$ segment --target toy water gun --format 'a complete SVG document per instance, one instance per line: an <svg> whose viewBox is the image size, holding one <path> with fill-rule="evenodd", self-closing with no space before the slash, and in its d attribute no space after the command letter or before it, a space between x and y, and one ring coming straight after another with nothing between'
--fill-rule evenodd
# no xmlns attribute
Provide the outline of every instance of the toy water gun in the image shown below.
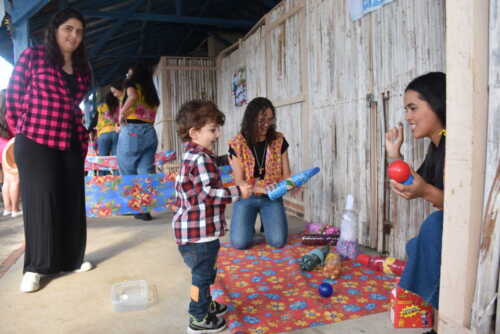
<svg viewBox="0 0 500 334"><path fill-rule="evenodd" d="M310 252L299 258L298 262L302 270L306 271L310 271L314 269L319 266L323 265L327 254L329 253L330 247L326 244L325 246L311 250Z"/></svg>
<svg viewBox="0 0 500 334"><path fill-rule="evenodd" d="M404 270L406 263L405 261L400 260L393 257L371 256L364 254L359 254L356 259L357 261L373 270L381 271L387 274L401 276Z"/></svg>
<svg viewBox="0 0 500 334"><path fill-rule="evenodd" d="M294 175L289 178L282 181L278 183L276 187L272 190L268 192L268 196L271 200L275 200L281 197L294 188L299 187L306 183L311 177L315 175L320 171L320 167L316 167L301 172Z"/></svg>
<svg viewBox="0 0 500 334"><path fill-rule="evenodd" d="M388 177L393 180L399 183L401 183L405 185L411 185L413 182L413 177L411 174L410 168L407 163L402 160L396 160L389 164L388 169Z"/></svg>

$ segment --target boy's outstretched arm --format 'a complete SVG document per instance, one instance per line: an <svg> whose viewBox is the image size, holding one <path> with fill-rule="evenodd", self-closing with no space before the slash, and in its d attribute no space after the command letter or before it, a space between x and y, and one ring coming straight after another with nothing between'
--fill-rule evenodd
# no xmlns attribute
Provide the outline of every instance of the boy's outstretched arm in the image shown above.
<svg viewBox="0 0 500 334"><path fill-rule="evenodd" d="M199 200L215 205L226 204L239 200L242 195L239 186L219 187L214 186L213 180L220 178L218 169L215 163L211 161L207 161L203 155L200 155L196 160L196 165L198 172L198 177L201 184L201 188L199 194Z"/></svg>

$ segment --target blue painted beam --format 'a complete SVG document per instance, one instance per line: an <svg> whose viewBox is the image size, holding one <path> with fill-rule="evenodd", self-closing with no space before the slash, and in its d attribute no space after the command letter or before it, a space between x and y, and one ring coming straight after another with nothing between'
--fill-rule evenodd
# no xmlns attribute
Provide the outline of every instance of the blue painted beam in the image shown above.
<svg viewBox="0 0 500 334"><path fill-rule="evenodd" d="M147 58L158 58L164 56L168 56L165 54L130 54L118 53L114 52L116 53L107 53L99 55L99 58L130 58L134 59ZM172 52L171 56L175 56Z"/></svg>
<svg viewBox="0 0 500 334"><path fill-rule="evenodd" d="M12 1L12 7L5 7L6 11L10 13L12 21L12 25L15 27L17 23L22 21L22 20L31 18L35 14L49 2L49 0L34 0L30 1ZM5 4L11 3L5 0Z"/></svg>
<svg viewBox="0 0 500 334"><path fill-rule="evenodd" d="M229 41L222 37L216 33L210 32L208 32L208 36L209 35L213 37L217 40L224 44L226 47L232 45L232 42Z"/></svg>
<svg viewBox="0 0 500 334"><path fill-rule="evenodd" d="M59 0L59 4L58 6L59 10L61 10L68 7L68 0Z"/></svg>
<svg viewBox="0 0 500 334"><path fill-rule="evenodd" d="M92 49L90 52L90 59L96 56L110 40L116 32L120 31L127 22L129 20L125 17L119 19L106 33ZM128 17L133 16L136 11L144 2L144 0L140 0L135 2L134 6L133 6L126 12Z"/></svg>
<svg viewBox="0 0 500 334"><path fill-rule="evenodd" d="M277 1L273 0L262 0L262 1L267 8L271 9L275 7L277 3Z"/></svg>
<svg viewBox="0 0 500 334"><path fill-rule="evenodd" d="M13 48L12 41L6 30L2 28L1 30L0 28L0 56L4 58L9 63L13 64L14 60L13 53Z"/></svg>
<svg viewBox="0 0 500 334"><path fill-rule="evenodd" d="M21 53L29 46L29 33L28 18L24 18L23 20L17 22L15 26L13 27L12 32L13 49L14 57L14 62L16 62Z"/></svg>
<svg viewBox="0 0 500 334"><path fill-rule="evenodd" d="M113 78L114 79L119 76L119 73L118 72L123 65L121 62L119 62L115 64L115 66L106 72L106 74L104 77L100 78L96 84L96 86L103 86L110 82ZM125 75L125 73L122 74Z"/></svg>
<svg viewBox="0 0 500 334"><path fill-rule="evenodd" d="M76 5L77 5L77 7L80 11L85 10L92 10L96 8L100 8L98 9L105 8L111 6L117 5L117 0L86 0L84 1L78 1Z"/></svg>
<svg viewBox="0 0 500 334"><path fill-rule="evenodd" d="M82 14L87 17L112 18L117 18L119 19L124 18L128 20L154 21L159 22L184 24L205 25L223 27L249 29L256 23L255 21L222 19L218 18L210 18L186 16L165 15L148 13L137 13L130 17L126 12L118 11L111 12L97 11L82 11Z"/></svg>
<svg viewBox="0 0 500 334"><path fill-rule="evenodd" d="M183 8L182 4L182 0L176 0L176 15L178 16L182 16Z"/></svg>

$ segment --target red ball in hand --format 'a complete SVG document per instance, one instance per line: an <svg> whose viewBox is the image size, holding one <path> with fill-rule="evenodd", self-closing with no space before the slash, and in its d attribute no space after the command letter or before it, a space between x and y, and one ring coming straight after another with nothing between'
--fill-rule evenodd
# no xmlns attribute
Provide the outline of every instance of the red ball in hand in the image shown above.
<svg viewBox="0 0 500 334"><path fill-rule="evenodd" d="M411 174L410 168L407 163L402 160L397 160L388 165L388 177L393 180L399 183L401 183L407 180Z"/></svg>

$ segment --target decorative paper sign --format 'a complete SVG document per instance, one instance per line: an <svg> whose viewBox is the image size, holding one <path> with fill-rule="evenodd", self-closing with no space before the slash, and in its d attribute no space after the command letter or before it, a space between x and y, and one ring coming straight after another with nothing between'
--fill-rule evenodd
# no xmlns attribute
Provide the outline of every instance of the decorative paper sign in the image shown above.
<svg viewBox="0 0 500 334"><path fill-rule="evenodd" d="M366 14L377 9L382 6L395 0L349 0L348 3L349 10L352 20L356 20L359 19Z"/></svg>
<svg viewBox="0 0 500 334"><path fill-rule="evenodd" d="M117 176L113 175L101 176L86 176L85 181L86 211L87 217L102 217L114 215L134 214L144 212L162 212L175 209L175 190L174 186L177 173L159 173L155 174ZM231 168L227 165L219 168L224 185L227 186L232 184Z"/></svg>
<svg viewBox="0 0 500 334"><path fill-rule="evenodd" d="M235 106L241 106L247 103L247 91L246 72L246 68L241 68L233 74L232 83L232 90L235 100Z"/></svg>

